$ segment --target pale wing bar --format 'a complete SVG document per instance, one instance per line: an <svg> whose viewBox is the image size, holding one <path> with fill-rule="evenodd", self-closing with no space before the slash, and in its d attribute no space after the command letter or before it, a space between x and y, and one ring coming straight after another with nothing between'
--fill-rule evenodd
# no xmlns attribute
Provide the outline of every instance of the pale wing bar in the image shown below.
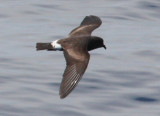
<svg viewBox="0 0 160 116"><path fill-rule="evenodd" d="M69 36L76 36L87 35L91 35L92 31L100 26L102 22L100 18L96 16L90 15L91 16L86 16L80 25L80 26L76 28L70 32Z"/></svg>

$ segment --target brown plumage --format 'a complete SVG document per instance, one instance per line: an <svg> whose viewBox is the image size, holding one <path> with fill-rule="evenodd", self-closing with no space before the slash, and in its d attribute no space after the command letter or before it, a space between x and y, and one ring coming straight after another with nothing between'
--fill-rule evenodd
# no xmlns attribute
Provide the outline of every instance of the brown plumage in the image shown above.
<svg viewBox="0 0 160 116"><path fill-rule="evenodd" d="M39 43L41 44L37 43L37 50L45 50L43 49L50 50L63 50L65 59L66 59L66 68L64 72L62 81L60 86L60 90L59 95L60 93L60 98L65 98L76 86L82 77L88 65L90 57L88 51L98 48L103 47L106 49L106 48L103 42L103 39L99 37L93 36L91 36L92 31L100 26L102 22L99 17L91 15L92 16L86 16L80 25L80 26L72 30L68 38L66 38L58 40L56 44L53 42L48 45L48 43L43 43L45 44ZM56 45L58 44L63 48L56 48Z"/></svg>

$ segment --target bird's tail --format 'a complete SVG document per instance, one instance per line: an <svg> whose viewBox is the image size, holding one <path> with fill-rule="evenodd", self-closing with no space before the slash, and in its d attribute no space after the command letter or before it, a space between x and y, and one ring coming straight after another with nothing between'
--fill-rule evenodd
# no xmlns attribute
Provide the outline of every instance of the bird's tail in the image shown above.
<svg viewBox="0 0 160 116"><path fill-rule="evenodd" d="M53 49L53 48L51 44L52 43L37 43L36 45L36 49L39 50L49 50Z"/></svg>

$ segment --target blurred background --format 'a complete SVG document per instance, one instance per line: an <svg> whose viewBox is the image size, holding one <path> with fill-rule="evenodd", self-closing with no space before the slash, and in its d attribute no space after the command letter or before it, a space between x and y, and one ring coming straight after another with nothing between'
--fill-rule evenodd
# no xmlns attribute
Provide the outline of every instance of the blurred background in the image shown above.
<svg viewBox="0 0 160 116"><path fill-rule="evenodd" d="M88 0L26 0L1 0L0 9L0 115L5 116L87 116L160 116L160 51L160 0L98 0L94 1ZM92 33L92 34L103 38L107 46L107 50L102 49L98 49L90 52L91 56L90 62L87 70L79 84L71 94L65 99L61 100L59 97L59 87L65 67L65 60L62 52L55 52L41 51L37 52L35 46L37 42L50 42L54 40L63 38L68 36L69 32L80 24L84 17L90 15L95 15L101 18L103 22L101 26Z"/></svg>

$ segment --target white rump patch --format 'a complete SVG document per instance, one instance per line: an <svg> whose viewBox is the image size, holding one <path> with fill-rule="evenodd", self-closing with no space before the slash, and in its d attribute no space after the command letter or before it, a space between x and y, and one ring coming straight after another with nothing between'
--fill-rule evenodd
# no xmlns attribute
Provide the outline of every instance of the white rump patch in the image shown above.
<svg viewBox="0 0 160 116"><path fill-rule="evenodd" d="M51 42L52 47L56 50L62 50L62 46L56 42L59 40L54 40L56 41Z"/></svg>

